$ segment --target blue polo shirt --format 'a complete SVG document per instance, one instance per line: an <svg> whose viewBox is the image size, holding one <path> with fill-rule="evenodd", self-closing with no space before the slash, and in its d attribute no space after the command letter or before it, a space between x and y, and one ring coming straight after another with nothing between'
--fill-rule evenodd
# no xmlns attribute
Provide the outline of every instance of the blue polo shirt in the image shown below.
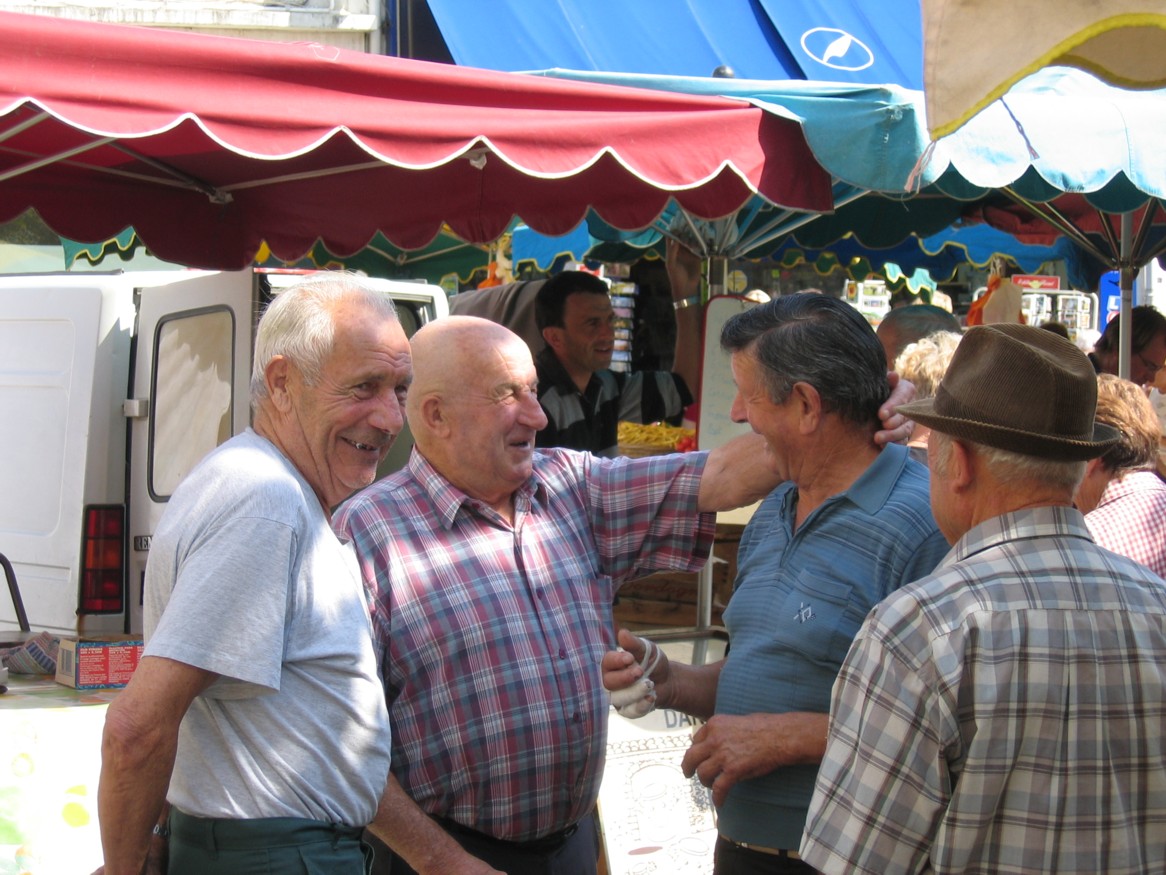
<svg viewBox="0 0 1166 875"><path fill-rule="evenodd" d="M949 550L930 509L927 469L911 458L903 445L885 447L866 471L847 490L824 501L795 532L796 486L783 483L763 501L742 534L734 593L723 616L732 644L718 683L715 713L736 715L801 711L828 713L832 686L852 641L871 608L896 589L932 571ZM718 831L734 840L773 848L798 849L818 769L817 765L789 766L733 786L718 813Z"/></svg>

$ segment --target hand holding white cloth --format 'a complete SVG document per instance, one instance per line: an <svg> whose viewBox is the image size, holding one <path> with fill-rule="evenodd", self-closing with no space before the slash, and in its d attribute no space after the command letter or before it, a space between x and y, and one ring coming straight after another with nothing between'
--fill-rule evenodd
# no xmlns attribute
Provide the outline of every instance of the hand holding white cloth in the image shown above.
<svg viewBox="0 0 1166 875"><path fill-rule="evenodd" d="M655 709L657 695L651 675L661 660L662 652L658 646L647 639L637 638L637 642L643 645L644 652L639 664L643 674L629 686L610 690L611 702L621 716L633 719L643 717Z"/></svg>

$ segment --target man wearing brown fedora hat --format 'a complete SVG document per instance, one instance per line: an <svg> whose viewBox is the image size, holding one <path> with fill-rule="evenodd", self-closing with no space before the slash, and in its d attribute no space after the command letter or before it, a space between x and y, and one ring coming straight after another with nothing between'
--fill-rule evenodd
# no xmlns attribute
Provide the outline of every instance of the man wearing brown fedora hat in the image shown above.
<svg viewBox="0 0 1166 875"><path fill-rule="evenodd" d="M965 336L935 397L902 408L914 419L932 429L928 453L935 520L954 546L933 573L891 595L870 613L852 647L833 691L829 738L801 848L804 860L826 873L1143 873L1166 872L1166 582L1141 565L1096 546L1071 498L1088 461L1115 443L1116 430L1094 422L1097 388L1092 366L1072 343L1040 328L1002 324L972 328Z"/></svg>

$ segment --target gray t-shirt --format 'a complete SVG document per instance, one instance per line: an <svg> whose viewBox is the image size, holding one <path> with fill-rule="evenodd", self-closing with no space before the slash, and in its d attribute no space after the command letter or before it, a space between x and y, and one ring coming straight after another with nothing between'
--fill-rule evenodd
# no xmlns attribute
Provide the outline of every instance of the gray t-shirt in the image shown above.
<svg viewBox="0 0 1166 875"><path fill-rule="evenodd" d="M168 800L189 815L220 818L299 817L360 827L372 819L387 778L390 756L390 730L361 581L352 547L339 541L309 484L271 443L249 430L220 446L197 466L175 492L153 538L145 582L145 655L169 658L219 674L220 678L196 698L182 722Z"/></svg>

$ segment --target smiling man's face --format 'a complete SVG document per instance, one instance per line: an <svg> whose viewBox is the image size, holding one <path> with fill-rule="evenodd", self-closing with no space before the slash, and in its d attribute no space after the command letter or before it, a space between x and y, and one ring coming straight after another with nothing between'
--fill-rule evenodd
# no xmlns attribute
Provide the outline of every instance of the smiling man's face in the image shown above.
<svg viewBox="0 0 1166 875"><path fill-rule="evenodd" d="M614 312L610 297L606 294L584 293L571 294L565 301L563 317L562 346L555 351L569 372L582 371L592 372L610 367L614 345Z"/></svg>
<svg viewBox="0 0 1166 875"><path fill-rule="evenodd" d="M378 465L403 427L406 395L412 375L409 343L399 322L379 316L366 307L346 305L336 314L333 350L323 361L318 381L308 385L299 369L292 365L289 372L289 388L292 410L283 427L287 434L280 438L291 460L320 497L325 507L333 507L375 480Z"/></svg>

